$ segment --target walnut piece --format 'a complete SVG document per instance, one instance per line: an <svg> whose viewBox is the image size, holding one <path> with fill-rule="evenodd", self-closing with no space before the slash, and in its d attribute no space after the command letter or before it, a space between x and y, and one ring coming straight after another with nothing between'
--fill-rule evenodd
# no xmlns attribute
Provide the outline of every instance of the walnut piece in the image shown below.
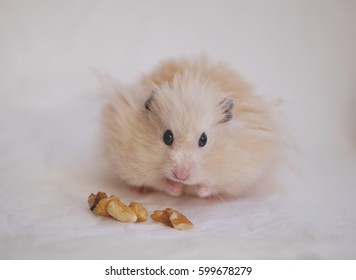
<svg viewBox="0 0 356 280"><path fill-rule="evenodd" d="M106 198L107 198L107 196L105 192L97 192L97 194L91 193L88 198L88 203L91 211L92 209L92 212L101 199Z"/></svg>
<svg viewBox="0 0 356 280"><path fill-rule="evenodd" d="M137 217L137 222L144 222L146 221L148 217L148 213L145 207L141 206L143 205L137 202L131 202L129 205L129 207L133 210Z"/></svg>
<svg viewBox="0 0 356 280"><path fill-rule="evenodd" d="M145 207L141 204L137 202L131 202L128 206L121 201L118 197L113 195L108 198L105 192L97 192L97 194L91 193L88 198L88 202L90 209L97 215L111 217L121 222L131 223L138 222L145 222L148 217L148 213ZM164 210L157 210L150 216L153 220L174 228L180 230L190 230L193 226L192 222L180 212L172 208L167 208Z"/></svg>
<svg viewBox="0 0 356 280"><path fill-rule="evenodd" d="M171 208L167 208L164 210L156 210L151 216L152 219L158 222L160 222L169 226L171 226L179 230L188 230L192 228L193 226L192 222L183 215L183 214L176 210Z"/></svg>
<svg viewBox="0 0 356 280"><path fill-rule="evenodd" d="M137 221L137 217L133 209L124 204L120 201L115 200L111 200L107 205L107 212L115 219L121 222L124 222L133 223Z"/></svg>
<svg viewBox="0 0 356 280"><path fill-rule="evenodd" d="M167 214L168 212L169 218L174 228L180 230L188 230L192 228L193 226L192 222L186 217L178 211L171 208L167 208L166 210Z"/></svg>
<svg viewBox="0 0 356 280"><path fill-rule="evenodd" d="M152 215L151 213L151 218L155 221L163 223L167 225L171 225L171 224L168 213L164 210L156 210Z"/></svg>

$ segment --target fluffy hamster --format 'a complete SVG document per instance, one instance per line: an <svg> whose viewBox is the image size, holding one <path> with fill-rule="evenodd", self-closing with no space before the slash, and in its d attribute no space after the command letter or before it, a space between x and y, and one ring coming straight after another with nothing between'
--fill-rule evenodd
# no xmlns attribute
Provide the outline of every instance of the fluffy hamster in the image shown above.
<svg viewBox="0 0 356 280"><path fill-rule="evenodd" d="M240 76L222 63L211 64L204 58L193 60L184 59L163 61L152 73L143 76L136 85L118 87L103 111L103 124L106 150L117 173L129 186L147 188L165 192L173 196L189 193L202 197L230 196L235 197L254 185L268 174L277 159L278 149L278 134L273 116L273 104L252 93L251 88Z"/></svg>

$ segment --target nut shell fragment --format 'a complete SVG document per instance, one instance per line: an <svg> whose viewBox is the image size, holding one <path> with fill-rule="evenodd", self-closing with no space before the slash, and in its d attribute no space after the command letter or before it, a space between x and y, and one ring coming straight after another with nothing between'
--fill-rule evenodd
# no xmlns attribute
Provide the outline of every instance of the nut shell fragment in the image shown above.
<svg viewBox="0 0 356 280"><path fill-rule="evenodd" d="M107 207L107 211L111 217L112 216L115 219L121 222L124 222L133 223L137 221L137 217L133 209L132 209L124 204L120 201L116 200L112 200L108 202Z"/></svg>
<svg viewBox="0 0 356 280"><path fill-rule="evenodd" d="M146 221L148 217L148 213L146 208L141 204L137 202L131 202L129 205L129 206L135 213L137 217L137 222L142 222Z"/></svg>

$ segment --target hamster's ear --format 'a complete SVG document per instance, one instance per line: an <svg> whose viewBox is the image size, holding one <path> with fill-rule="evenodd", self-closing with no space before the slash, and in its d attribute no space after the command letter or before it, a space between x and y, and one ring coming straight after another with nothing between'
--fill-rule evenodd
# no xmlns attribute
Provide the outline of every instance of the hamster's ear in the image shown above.
<svg viewBox="0 0 356 280"><path fill-rule="evenodd" d="M150 96L145 102L145 109L149 111L151 111L151 107L154 95L156 94L156 92L153 88L151 91L151 95Z"/></svg>
<svg viewBox="0 0 356 280"><path fill-rule="evenodd" d="M220 106L221 109L223 114L223 118L219 121L219 125L220 124L227 122L231 120L233 116L232 110L234 105L234 101L233 98L229 97L226 97L221 101Z"/></svg>
<svg viewBox="0 0 356 280"><path fill-rule="evenodd" d="M149 111L151 111L151 106L153 98L153 93L145 102L145 109Z"/></svg>

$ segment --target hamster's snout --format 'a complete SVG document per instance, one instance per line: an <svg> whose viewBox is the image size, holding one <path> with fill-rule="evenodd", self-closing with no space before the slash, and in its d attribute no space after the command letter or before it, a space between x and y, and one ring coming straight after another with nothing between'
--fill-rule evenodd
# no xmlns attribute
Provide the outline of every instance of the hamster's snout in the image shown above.
<svg viewBox="0 0 356 280"><path fill-rule="evenodd" d="M178 181L185 182L192 178L194 168L194 164L193 160L189 154L185 151L181 150L178 150L173 153L172 152L171 163L171 177L173 180Z"/></svg>
<svg viewBox="0 0 356 280"><path fill-rule="evenodd" d="M175 179L177 179L181 181L185 181L188 180L190 176L190 172L189 168L178 168L173 171L173 176L174 174Z"/></svg>

